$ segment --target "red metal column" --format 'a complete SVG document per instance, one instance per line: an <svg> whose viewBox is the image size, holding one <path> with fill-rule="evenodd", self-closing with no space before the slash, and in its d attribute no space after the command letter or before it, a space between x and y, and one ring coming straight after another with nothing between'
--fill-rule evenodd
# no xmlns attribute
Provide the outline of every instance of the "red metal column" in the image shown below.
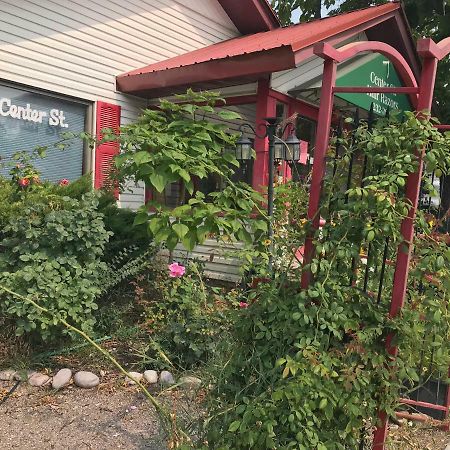
<svg viewBox="0 0 450 450"><path fill-rule="evenodd" d="M446 406L447 409L446 409L444 417L444 420L448 420L449 419L450 401L450 383L448 383L447 386L445 401L444 406ZM444 426L444 430L446 431L450 431L450 423L447 422ZM450 379L450 369L449 367L448 376Z"/></svg>
<svg viewBox="0 0 450 450"><path fill-rule="evenodd" d="M305 242L304 261L304 265L309 264L313 258L314 252L313 240L315 231L319 228L320 215L318 214L322 189L322 184L325 171L325 158L329 143L334 97L333 90L335 86L337 66L336 61L324 55L319 55L325 58L324 65L319 114L316 135L316 143L314 155L308 212L307 218L311 222L312 220L312 229L307 236ZM302 275L301 284L301 288L307 288L311 280L311 271L305 270Z"/></svg>
<svg viewBox="0 0 450 450"><path fill-rule="evenodd" d="M393 283L393 289L390 310L390 317L394 317L399 314L404 304L406 293L408 277L414 232L414 221L418 205L419 195L423 169L423 163L424 149L418 149L417 153L419 157L419 166L416 172L408 176L406 187L406 197L412 204L407 217L402 221L401 230L403 241L398 247L396 265ZM428 51L420 55L424 57L422 72L419 87L419 95L417 109L419 112L431 110L437 67L438 59ZM373 449L380 450L384 450L388 427L387 415L383 411L380 415L381 424L376 430L374 434ZM397 347L392 345L393 335L387 337L386 347L389 353L395 357L398 352Z"/></svg>
<svg viewBox="0 0 450 450"><path fill-rule="evenodd" d="M265 118L276 116L276 99L269 95L269 80L260 80L258 83L256 110L256 119L255 128L257 133L263 134L262 124L266 124ZM255 137L255 143L254 147L256 154L256 158L254 162L252 184L255 189L259 191L262 186L268 186L268 139Z"/></svg>

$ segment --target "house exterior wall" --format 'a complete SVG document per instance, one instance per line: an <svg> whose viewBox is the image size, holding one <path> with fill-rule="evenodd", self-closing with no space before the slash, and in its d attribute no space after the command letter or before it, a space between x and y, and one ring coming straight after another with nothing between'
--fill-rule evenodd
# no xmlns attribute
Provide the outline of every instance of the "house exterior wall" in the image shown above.
<svg viewBox="0 0 450 450"><path fill-rule="evenodd" d="M130 0L126 2L119 0L74 0L61 2L56 0L1 0L0 5L0 79L92 102L103 101L121 106L121 123L125 124L136 119L141 109L148 104L145 100L117 92L115 85L115 76L124 72L237 36L239 32L216 0ZM121 194L120 204L125 207L139 207L144 201L144 187L132 187L132 191ZM94 111L91 127L94 131Z"/></svg>

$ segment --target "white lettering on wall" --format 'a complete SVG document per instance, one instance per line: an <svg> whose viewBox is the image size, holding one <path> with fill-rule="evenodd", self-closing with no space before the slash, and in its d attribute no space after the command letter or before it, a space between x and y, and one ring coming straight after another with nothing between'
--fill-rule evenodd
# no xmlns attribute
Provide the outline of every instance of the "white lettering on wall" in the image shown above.
<svg viewBox="0 0 450 450"><path fill-rule="evenodd" d="M7 98L0 98L0 115L4 117L10 117L14 119L23 120L38 123L43 123L44 118L48 117L48 125L53 126L58 126L62 128L68 128L69 124L65 123L66 118L63 110L56 109L51 109L49 113L40 110L32 109L30 104L26 104L26 107L12 104L11 99Z"/></svg>

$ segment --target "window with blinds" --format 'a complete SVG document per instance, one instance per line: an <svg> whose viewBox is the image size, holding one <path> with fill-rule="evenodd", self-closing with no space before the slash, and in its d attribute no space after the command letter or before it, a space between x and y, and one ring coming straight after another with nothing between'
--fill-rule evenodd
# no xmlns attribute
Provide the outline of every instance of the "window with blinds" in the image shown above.
<svg viewBox="0 0 450 450"><path fill-rule="evenodd" d="M18 151L31 151L39 146L48 146L47 156L43 159L34 160L35 167L40 171L42 179L55 182L63 178L74 180L82 176L84 143L80 138L71 140L69 147L64 150L60 150L54 147L54 144L61 140L61 132L68 132L79 133L85 130L86 117L88 105L58 97L26 90L26 89L4 85L0 85L0 175L8 175L12 155Z"/></svg>

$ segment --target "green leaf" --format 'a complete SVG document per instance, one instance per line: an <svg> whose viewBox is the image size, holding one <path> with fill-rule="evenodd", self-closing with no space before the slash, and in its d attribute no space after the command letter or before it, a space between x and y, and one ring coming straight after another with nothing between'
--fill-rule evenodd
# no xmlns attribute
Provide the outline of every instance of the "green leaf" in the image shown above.
<svg viewBox="0 0 450 450"><path fill-rule="evenodd" d="M155 235L161 228L163 224L163 221L159 218L154 218L150 220L149 227L150 231Z"/></svg>
<svg viewBox="0 0 450 450"><path fill-rule="evenodd" d="M136 215L136 216L133 223L133 226L140 225L145 223L148 222L149 218L149 217L148 213L144 212L141 212Z"/></svg>
<svg viewBox="0 0 450 450"><path fill-rule="evenodd" d="M375 232L373 230L369 230L369 232L367 234L367 241L370 242L374 240L375 236Z"/></svg>
<svg viewBox="0 0 450 450"><path fill-rule="evenodd" d="M189 232L189 227L184 224L180 223L176 223L172 225L172 228L180 239L183 239L188 232Z"/></svg>
<svg viewBox="0 0 450 450"><path fill-rule="evenodd" d="M222 155L224 160L237 167L241 166L240 165L235 156L232 154L228 152L227 152Z"/></svg>
<svg viewBox="0 0 450 450"><path fill-rule="evenodd" d="M152 160L152 156L149 152L145 151L138 151L140 152L136 152L133 156L133 159L136 164L139 165L150 162Z"/></svg>
<svg viewBox="0 0 450 450"><path fill-rule="evenodd" d="M239 420L235 420L237 421L232 422L229 427L228 430L230 432L234 432L238 430L240 426L241 422Z"/></svg>
<svg viewBox="0 0 450 450"><path fill-rule="evenodd" d="M328 399L327 398L323 398L320 402L319 405L319 409L323 409L327 406L328 402Z"/></svg>
<svg viewBox="0 0 450 450"><path fill-rule="evenodd" d="M195 247L197 243L197 234L195 230L190 230L181 240L181 241L183 245L187 250L192 251Z"/></svg>
<svg viewBox="0 0 450 450"><path fill-rule="evenodd" d="M185 181L188 182L192 179L191 178L189 174L186 170L181 168L178 172L179 176Z"/></svg>
<svg viewBox="0 0 450 450"><path fill-rule="evenodd" d="M176 246L178 244L179 240L178 236L174 233L171 233L165 241L167 248L172 251Z"/></svg>
<svg viewBox="0 0 450 450"><path fill-rule="evenodd" d="M226 120L233 120L240 119L242 118L240 114L236 112L227 110L222 110L218 112L218 116L223 119Z"/></svg>
<svg viewBox="0 0 450 450"><path fill-rule="evenodd" d="M165 188L165 178L162 174L152 173L149 178L151 183L158 192L161 193Z"/></svg>

